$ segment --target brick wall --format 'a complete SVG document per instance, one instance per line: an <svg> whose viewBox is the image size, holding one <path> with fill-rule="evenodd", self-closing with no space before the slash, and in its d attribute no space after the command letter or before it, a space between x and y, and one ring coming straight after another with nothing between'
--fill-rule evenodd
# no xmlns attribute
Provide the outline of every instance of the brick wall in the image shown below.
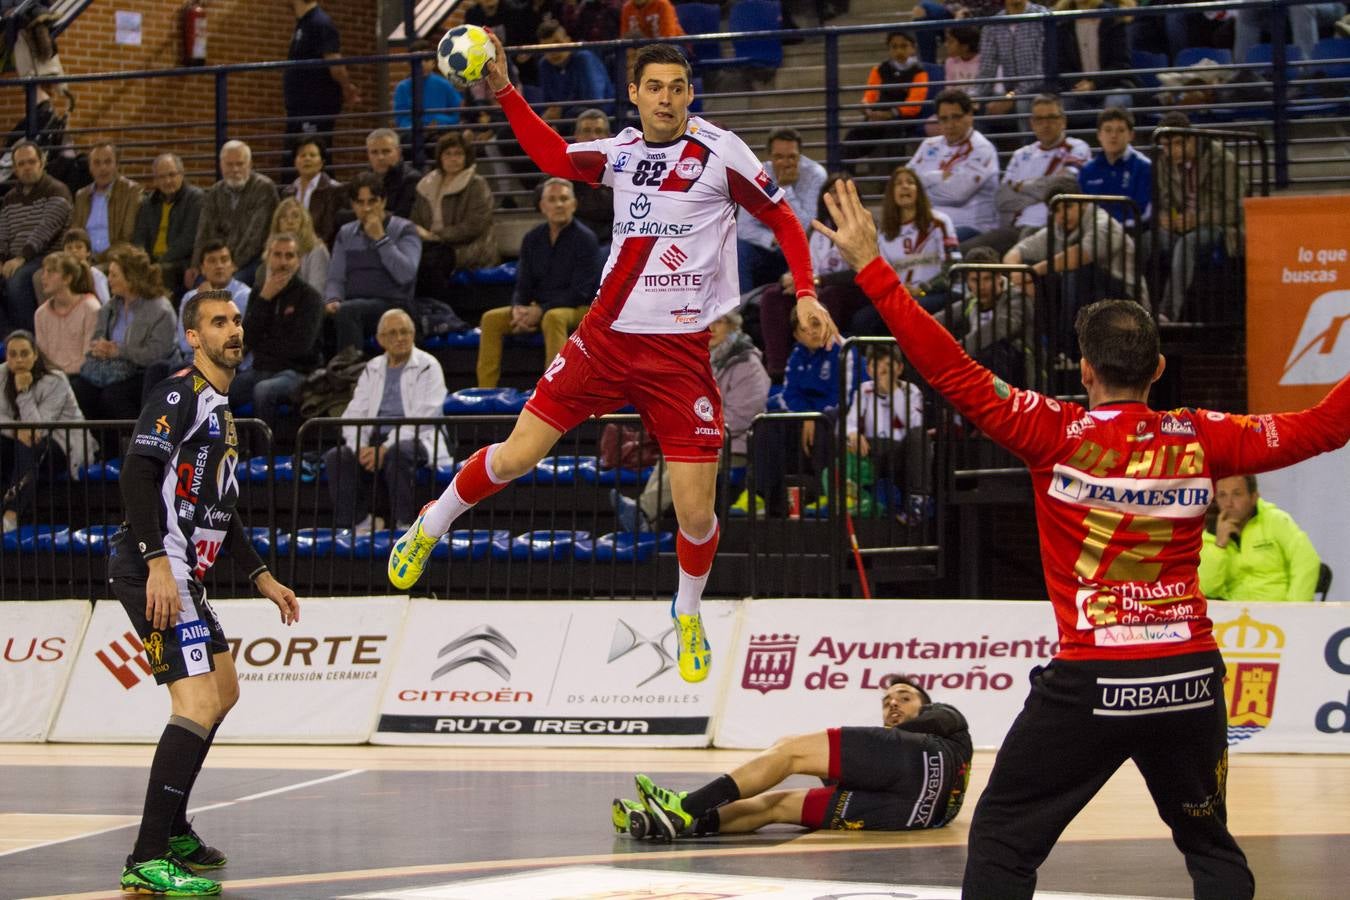
<svg viewBox="0 0 1350 900"><path fill-rule="evenodd" d="M96 0L57 41L65 72L77 74L175 68L182 76L71 85L78 101L70 122L73 140L83 148L97 139L111 139L123 147L124 168L131 177L145 177L154 154L165 149L182 154L195 182L205 184L214 179L214 78L180 66L182 40L179 14L183 0ZM208 65L285 60L295 21L291 3L281 0L208 0ZM228 84L230 136L248 140L255 150L255 165L266 171L279 165L281 143L270 136L283 130L282 122L267 123L247 121L284 114L280 72L231 75ZM369 55L376 52L376 3L371 0L327 0L324 5L341 30L343 55ZM121 46L114 43L114 15L119 10L142 13L142 45ZM355 112L388 108L388 99L378 96L375 68L365 67L352 71L363 97ZM23 93L0 83L0 122L11 124L23 115ZM361 137L338 135L338 147L359 147ZM349 126L361 130L384 123L363 117Z"/></svg>

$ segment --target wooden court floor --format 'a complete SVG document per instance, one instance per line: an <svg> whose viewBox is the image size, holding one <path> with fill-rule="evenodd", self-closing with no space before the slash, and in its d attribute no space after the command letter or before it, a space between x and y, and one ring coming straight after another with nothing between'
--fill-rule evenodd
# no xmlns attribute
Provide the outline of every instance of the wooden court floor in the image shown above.
<svg viewBox="0 0 1350 900"><path fill-rule="evenodd" d="M978 753L968 803L954 824L943 830L897 834L807 833L791 829L663 844L616 837L607 819L610 798L632 795L632 773L643 770L675 788L692 788L749 756L731 751L692 751L220 746L214 749L193 795L195 826L232 860L220 874L230 898L501 898L505 900L659 898L909 898L940 900L957 897L969 817L992 761L992 753ZM117 875L134 838L152 748L144 745L0 745L0 899L41 897L118 898ZM1258 876L1258 897L1303 900L1346 897L1350 881L1350 757L1294 755L1234 755L1229 782L1230 823ZM1129 765L1118 773L1067 832L1041 871L1040 887L1045 896L1177 898L1191 896L1184 865L1152 807L1138 774Z"/></svg>

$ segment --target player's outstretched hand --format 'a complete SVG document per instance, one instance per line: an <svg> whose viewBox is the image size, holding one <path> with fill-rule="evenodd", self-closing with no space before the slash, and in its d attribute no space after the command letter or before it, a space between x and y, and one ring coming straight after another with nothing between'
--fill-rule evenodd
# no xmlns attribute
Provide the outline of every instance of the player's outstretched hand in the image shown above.
<svg viewBox="0 0 1350 900"><path fill-rule="evenodd" d="M285 625L290 625L299 621L299 601L292 590L278 582L270 572L265 572L255 582L256 586L262 595L273 602L279 609L281 620Z"/></svg>
<svg viewBox="0 0 1350 900"><path fill-rule="evenodd" d="M495 57L486 64L485 75L489 87L494 93L509 85L508 64L507 55L503 45L493 30L485 29L495 49Z"/></svg>
<svg viewBox="0 0 1350 900"><path fill-rule="evenodd" d="M798 321L810 330L819 328L823 335L823 346L831 348L839 339L838 329L829 312L814 295L804 294L798 298L796 308Z"/></svg>
<svg viewBox="0 0 1350 900"><path fill-rule="evenodd" d="M877 240L877 230L872 214L860 200L855 183L850 179L842 179L834 185L833 191L825 193L824 198L835 227L830 228L817 219L812 222L812 227L830 239L839 249L842 256L855 272L859 272L868 264L880 255Z"/></svg>

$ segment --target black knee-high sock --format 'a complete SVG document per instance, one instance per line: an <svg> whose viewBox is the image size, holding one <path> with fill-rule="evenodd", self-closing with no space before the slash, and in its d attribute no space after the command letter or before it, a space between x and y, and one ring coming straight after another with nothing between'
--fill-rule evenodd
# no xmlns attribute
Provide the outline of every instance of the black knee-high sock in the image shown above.
<svg viewBox="0 0 1350 900"><path fill-rule="evenodd" d="M210 750L215 736L218 730L220 722L218 721L211 729L205 739L196 765L173 822L170 832L171 836L183 834L188 831L187 813L191 792L200 773L206 757Z"/></svg>
<svg viewBox="0 0 1350 900"><path fill-rule="evenodd" d="M741 795L738 787L730 775L724 774L706 785L688 794L681 803L684 811L695 818L702 816L712 810L739 799Z"/></svg>
<svg viewBox="0 0 1350 900"><path fill-rule="evenodd" d="M167 844L174 819L191 783L194 771L200 760L207 730L195 722L180 716L172 716L161 735L152 764L141 825L132 856L138 862L161 856L167 851Z"/></svg>

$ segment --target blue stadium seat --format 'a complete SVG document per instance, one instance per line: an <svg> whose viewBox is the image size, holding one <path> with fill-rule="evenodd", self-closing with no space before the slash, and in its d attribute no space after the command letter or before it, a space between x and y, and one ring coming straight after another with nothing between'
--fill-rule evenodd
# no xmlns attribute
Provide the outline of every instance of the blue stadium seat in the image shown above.
<svg viewBox="0 0 1350 900"><path fill-rule="evenodd" d="M1167 54L1138 50L1132 50L1131 55L1131 67L1135 69L1157 69L1166 68L1170 65ZM1161 86L1156 72L1137 73L1134 77L1142 87L1155 90Z"/></svg>
<svg viewBox="0 0 1350 900"><path fill-rule="evenodd" d="M784 58L781 39L770 37L751 38L734 38L732 42L733 56L728 58L709 59L701 63L702 68L725 68L740 67L779 68ZM728 30L736 33L779 30L782 26L781 7L777 0L741 0L730 9Z"/></svg>
<svg viewBox="0 0 1350 900"><path fill-rule="evenodd" d="M1318 69L1330 78L1350 78L1350 38L1327 38L1318 41L1314 48L1312 59L1319 62ZM1341 93L1350 92L1350 87L1339 85ZM1330 62L1335 59L1339 62Z"/></svg>
<svg viewBox="0 0 1350 900"><path fill-rule="evenodd" d="M537 530L524 533L515 537L510 544L510 555L512 559L519 560L533 559L537 561L564 560L572 556L579 545L584 555L588 555L593 551L590 531L549 530ZM498 552L495 540L493 546L494 556Z"/></svg>
<svg viewBox="0 0 1350 900"><path fill-rule="evenodd" d="M677 17L686 35L702 35L718 33L722 30L721 23L721 9L716 3L682 3L676 6ZM704 61L719 59L721 50L721 43L716 40L692 44L693 56L691 61L697 69Z"/></svg>
<svg viewBox="0 0 1350 900"><path fill-rule="evenodd" d="M352 554L355 559L364 560L373 558L380 559L387 559L393 544L402 534L402 530L384 529L373 533L365 532L354 538L347 537L346 542L352 549ZM340 546L344 540L340 535L338 541Z"/></svg>
<svg viewBox="0 0 1350 900"><path fill-rule="evenodd" d="M567 455L555 455L543 458L530 473L520 479L523 483L548 484L566 486L572 485L576 482L578 468L588 462L594 463L594 457Z"/></svg>
<svg viewBox="0 0 1350 900"><path fill-rule="evenodd" d="M13 552L17 551L26 553L55 551L68 552L70 548L70 537L68 527L63 525L35 525L25 524L3 535L3 546L6 551Z"/></svg>
<svg viewBox="0 0 1350 900"><path fill-rule="evenodd" d="M1176 57L1175 64L1176 68L1184 68L1194 65L1204 59L1208 59L1219 65L1231 65L1233 61L1231 49L1222 48L1197 47L1186 47L1179 51Z"/></svg>
<svg viewBox="0 0 1350 900"><path fill-rule="evenodd" d="M459 286L474 285L510 285L516 283L518 267L516 262L512 261L492 267L470 270L459 270L452 277L452 283Z"/></svg>
<svg viewBox="0 0 1350 900"><path fill-rule="evenodd" d="M121 458L99 462L95 462L81 468L79 475L79 480L94 483L98 482L115 483L120 479Z"/></svg>
<svg viewBox="0 0 1350 900"><path fill-rule="evenodd" d="M110 540L120 527L116 524L106 524L102 525L94 525L78 529L70 533L70 550L75 553L94 555L107 555L110 551Z"/></svg>
<svg viewBox="0 0 1350 900"><path fill-rule="evenodd" d="M328 558L334 555L339 535L345 529L336 529L329 527L300 528L290 538L295 554L299 558ZM347 532L348 553L350 553L350 532ZM278 552L281 552L281 535L278 534Z"/></svg>
<svg viewBox="0 0 1350 900"><path fill-rule="evenodd" d="M1257 71L1264 74L1268 74L1270 70L1270 65L1273 59L1273 45L1268 43L1262 43L1254 45L1250 48L1244 61L1249 64L1258 64L1263 67ZM1286 62L1295 62L1302 61L1303 55L1301 51L1296 45L1290 44L1285 46ZM1297 77L1294 71L1290 71L1290 77Z"/></svg>
<svg viewBox="0 0 1350 900"><path fill-rule="evenodd" d="M253 526L249 528L250 536L250 540L256 552L265 559L270 551L271 543L271 533L269 528L265 526Z"/></svg>
<svg viewBox="0 0 1350 900"><path fill-rule="evenodd" d="M505 552L508 556L511 537L509 531L502 529L497 530L477 529L472 530L462 529L452 532L441 539L433 549L431 559L441 561L448 559L459 561L470 560L476 561L485 558L490 550L496 543L505 548Z"/></svg>
<svg viewBox="0 0 1350 900"><path fill-rule="evenodd" d="M675 548L675 537L673 532L634 534L630 532L620 532L603 535L595 540L591 557L595 562L645 562L656 552L673 552ZM576 558L581 559L580 555L576 553Z"/></svg>
<svg viewBox="0 0 1350 900"><path fill-rule="evenodd" d="M622 485L628 486L645 484L654 467L648 466L638 470L629 467L600 469L598 458L590 457L578 464L578 473L583 483L607 486Z"/></svg>
<svg viewBox="0 0 1350 900"><path fill-rule="evenodd" d="M523 394L519 389L510 387L497 388L467 388L456 391L448 395L443 405L443 412L447 415L483 415L513 413L518 413L524 406Z"/></svg>
<svg viewBox="0 0 1350 900"><path fill-rule="evenodd" d="M438 465L435 474L435 482L438 487L445 487L452 481L454 476L458 470L458 462L454 460L449 461L451 462Z"/></svg>
<svg viewBox="0 0 1350 900"><path fill-rule="evenodd" d="M240 476L247 479L250 483L261 484L266 483L269 477L268 464L268 458L264 456L258 456L239 463L237 470ZM294 479L294 461L292 456L285 455L275 457L272 470L272 476L278 483L291 483Z"/></svg>

